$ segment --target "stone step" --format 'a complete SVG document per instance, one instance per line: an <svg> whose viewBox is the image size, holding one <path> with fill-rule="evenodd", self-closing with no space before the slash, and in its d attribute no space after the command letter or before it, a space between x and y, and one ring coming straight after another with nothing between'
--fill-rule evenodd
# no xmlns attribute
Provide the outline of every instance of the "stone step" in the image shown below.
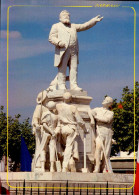
<svg viewBox="0 0 139 195"><path fill-rule="evenodd" d="M132 174L123 174L105 173L89 173L73 172L69 172L65 173L61 172L58 173L58 172L53 173L49 172L9 172L8 175L8 181L25 181L23 180L30 181L38 181L36 182L43 181L58 181L65 182L65 181L81 183L82 182L86 183L93 182L108 182L106 181L113 183L129 183L133 184L134 179L134 175ZM5 172L1 173L1 180L6 181L7 179L7 173L3 173Z"/></svg>
<svg viewBox="0 0 139 195"><path fill-rule="evenodd" d="M60 194L59 190L60 192L61 190L61 194L66 194L67 180L68 182L68 194L80 194L80 189L82 193L83 194L87 194L87 187L88 189L88 194L93 194L94 190L96 194L100 194L100 187L101 189L101 194L105 194L106 195L106 189L108 184L108 194L113 194L113 187L114 189L114 195L119 194L119 192L122 194L126 194L126 189L127 187L127 194L133 195L132 194L133 188L132 190L134 175L130 174L126 174L98 173L64 173L53 173L47 172L43 173L23 172L11 172L9 173L8 174L8 182L10 186L10 190L11 194L23 195L23 190L24 182L25 180L25 187L26 195L31 193L31 186L32 188L32 194L38 194L38 186L39 188L39 194L45 194L45 187L47 187L47 194L52 194L54 191L54 194ZM9 187L7 183L7 174L2 172L1 177L2 186L8 189ZM17 194L16 191L16 186L17 188ZM92 188L96 188L95 190Z"/></svg>
<svg viewBox="0 0 139 195"><path fill-rule="evenodd" d="M30 182L26 181L25 184L25 189L26 195L31 193L31 188L30 188L32 185L32 193L33 195L38 194L38 186L39 188L39 194L45 194L46 186L47 188L47 194L52 194L53 191L54 193L55 194L59 194L61 190L61 194L66 194L66 190L67 182L55 182L51 181L51 182L42 181L36 182L38 181L32 181ZM68 193L69 195L74 193L78 195L81 191L82 194L91 194L93 194L95 190L95 194L100 194L100 192L101 190L101 194L105 194L106 195L107 182L85 183L87 182L77 183L69 182L68 185ZM131 184L125 183L127 184L122 184L118 183L114 184L115 183L108 183L108 194L113 194L113 189L111 188L115 188L114 191L114 195L119 194L119 192L122 194L126 194L126 193L132 195L132 188ZM12 181L8 183L12 186L18 187L17 188L17 193L18 195L23 194L23 190L24 182L22 181L15 182L17 181ZM16 188L10 188L10 194L12 195L16 194ZM5 187L8 189L7 183L3 181L2 183L3 187ZM95 188L97 189L92 189ZM87 189L88 187L88 191Z"/></svg>

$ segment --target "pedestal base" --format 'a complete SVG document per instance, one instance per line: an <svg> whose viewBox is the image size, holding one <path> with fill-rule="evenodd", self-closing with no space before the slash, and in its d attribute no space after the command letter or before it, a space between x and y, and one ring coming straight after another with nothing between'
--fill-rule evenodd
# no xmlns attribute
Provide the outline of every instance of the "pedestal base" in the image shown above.
<svg viewBox="0 0 139 195"><path fill-rule="evenodd" d="M8 175L8 181L10 182L17 181L17 182L26 180L27 181L53 181L57 182L68 181L77 183L84 182L89 182L87 183L94 182L108 182L106 181L113 183L129 183L133 184L134 179L134 175L132 174L123 174L105 173L80 173L74 172L76 173L69 172L65 173L61 172L60 173L56 172L55 173L47 172L42 173L38 172L37 173L31 172L9 172ZM6 181L7 179L7 173L2 173L1 171L1 181Z"/></svg>
<svg viewBox="0 0 139 195"><path fill-rule="evenodd" d="M106 194L111 194L119 195L119 191L122 194L126 194L131 195L133 190L132 188L133 186L134 175L130 174L114 174L104 173L106 174L100 173L51 173L47 172L43 173L22 172L19 172L15 173L9 173L8 176L8 182L7 179L7 174L2 172L1 177L2 186L8 189L9 189L8 183L9 185L10 183L10 194L12 195L19 194L17 195L22 195L24 189L26 195L37 195L39 190L40 195L41 194L47 194L45 193L58 195L61 194L77 194L75 195L82 194L86 194L91 195L93 194L100 195L100 191L101 189L101 194L105 195Z"/></svg>

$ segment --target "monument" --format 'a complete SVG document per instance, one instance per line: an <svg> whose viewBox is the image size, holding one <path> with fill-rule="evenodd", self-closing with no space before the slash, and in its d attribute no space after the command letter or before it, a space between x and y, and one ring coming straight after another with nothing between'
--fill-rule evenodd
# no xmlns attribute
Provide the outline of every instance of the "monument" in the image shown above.
<svg viewBox="0 0 139 195"><path fill-rule="evenodd" d="M89 189L94 189L94 184L96 184L97 189L101 189L101 187L108 188L108 182L110 183L109 187L113 188L113 184L122 185L125 183L126 187L133 184L133 175L113 174L113 173L110 161L110 156L112 141L112 137L113 133L112 128L114 113L108 109L113 104L113 99L110 97L106 97L102 103L103 107L99 108L91 109L90 104L93 98L88 96L86 91L79 87L77 82L78 55L79 50L78 47L77 32L83 31L93 27L96 23L101 21L104 17L97 16L94 18L83 24L74 24L70 23L70 14L65 10L60 13L60 22L52 26L49 37L50 42L55 45L55 51L54 66L58 67L58 73L55 78L46 89L40 92L37 97L36 102L37 103L32 120L33 133L35 134L36 144L35 152L32 163L32 172L9 173L8 181L16 183L15 187L26 186L21 184L21 180L27 182L27 188L31 188L31 194L32 192L32 182L34 188L38 187L38 194L39 192L39 187L49 189L59 188L61 193L62 188L67 190L63 192L67 192L68 181L71 181L71 189L82 188L86 194L86 189L88 190L88 185L88 184L93 186ZM3 173L2 179L7 182L7 175ZM67 79L70 83L70 89L67 89L66 84ZM66 71L69 67L69 76L66 76ZM106 187L101 185L106 184Z"/></svg>
<svg viewBox="0 0 139 195"><path fill-rule="evenodd" d="M69 73L70 89L73 90L82 90L79 86L78 88L77 79L77 64L79 63L78 56L79 49L78 46L77 32L84 31L89 29L93 27L98 22L102 20L104 18L99 16L99 15L85 23L81 24L74 24L70 22L70 15L68 11L64 10L60 13L59 18L60 22L53 25L50 32L49 37L49 42L53 44L55 47L54 67L58 67L58 74L55 78L51 83L49 89L52 90L56 89L57 85L59 90L61 89L64 90L66 89L66 71L68 66L69 68Z"/></svg>
<svg viewBox="0 0 139 195"><path fill-rule="evenodd" d="M79 50L78 47L77 32L84 31L91 28L103 19L103 17L98 16L82 24L74 24L70 22L70 15L68 11L64 10L60 13L59 18L60 22L53 25L50 31L49 40L55 47L54 67L58 67L58 73L47 89L39 93L37 99L37 104L33 117L32 124L36 139L36 148L32 166L32 171L39 171L43 172L48 171L53 172L57 171L68 172L94 172L98 173L107 171L112 172L109 158L111 149L112 135L113 134L111 128L113 116L113 112L108 110L113 101L111 97L106 97L102 104L103 104L103 108L96 108L91 111L90 104L92 97L87 96L87 92L78 86L77 79L78 54ZM70 89L67 89L66 84L67 77L66 74L67 67L69 67L69 75Z"/></svg>

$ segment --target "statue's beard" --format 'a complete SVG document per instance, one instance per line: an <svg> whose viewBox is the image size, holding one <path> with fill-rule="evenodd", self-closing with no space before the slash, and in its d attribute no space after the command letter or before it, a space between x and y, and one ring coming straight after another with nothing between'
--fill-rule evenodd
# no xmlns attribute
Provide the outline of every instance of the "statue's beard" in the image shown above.
<svg viewBox="0 0 139 195"><path fill-rule="evenodd" d="M61 18L60 21L64 24L70 24L70 19L65 19Z"/></svg>

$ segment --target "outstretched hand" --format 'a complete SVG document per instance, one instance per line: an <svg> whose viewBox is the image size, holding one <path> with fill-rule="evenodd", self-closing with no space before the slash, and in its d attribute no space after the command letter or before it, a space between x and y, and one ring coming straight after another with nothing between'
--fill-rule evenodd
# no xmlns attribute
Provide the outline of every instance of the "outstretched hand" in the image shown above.
<svg viewBox="0 0 139 195"><path fill-rule="evenodd" d="M95 17L95 21L98 22L102 20L104 18L99 16L101 15L99 15Z"/></svg>

